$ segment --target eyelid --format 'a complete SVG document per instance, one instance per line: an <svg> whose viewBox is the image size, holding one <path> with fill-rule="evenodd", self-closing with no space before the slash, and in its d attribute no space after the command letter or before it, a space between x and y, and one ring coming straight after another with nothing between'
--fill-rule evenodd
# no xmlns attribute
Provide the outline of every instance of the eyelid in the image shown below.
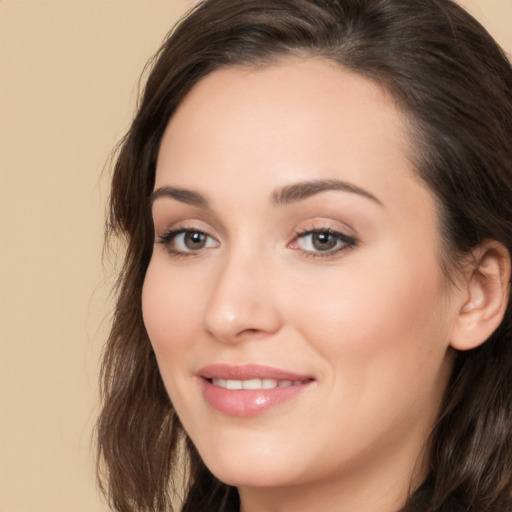
<svg viewBox="0 0 512 512"><path fill-rule="evenodd" d="M299 251L305 256L312 258L334 258L341 255L341 253L354 247L358 244L358 240L356 236L347 234L344 230L327 225L317 225L319 224L306 228L296 230L294 238L288 245L288 247ZM313 250L301 248L299 245L299 240L316 234L328 234L334 237L338 240L338 247L326 250Z"/></svg>
<svg viewBox="0 0 512 512"><path fill-rule="evenodd" d="M170 254L175 257L183 257L198 256L204 253L204 251L218 247L220 244L219 240L212 234L210 230L201 228L188 222L179 223L159 232L155 231L156 238L155 243L163 245ZM172 245L178 236L187 234L185 233L198 233L203 235L215 244L202 247L195 249L178 249Z"/></svg>
<svg viewBox="0 0 512 512"><path fill-rule="evenodd" d="M170 218L153 219L155 237L161 237L173 232L186 231L191 231L203 233L212 237L213 238L218 239L217 231L210 223L194 217L187 217L183 216L183 218L178 218L174 219Z"/></svg>
<svg viewBox="0 0 512 512"><path fill-rule="evenodd" d="M215 240L218 246L218 241L211 235L207 232L199 229L183 228L179 228L175 229L171 229L161 234L156 236L160 239L155 242L158 243L165 243L172 240L176 238L180 235L188 233L197 233L205 236L212 240Z"/></svg>
<svg viewBox="0 0 512 512"><path fill-rule="evenodd" d="M341 222L331 219L315 219L307 224L303 223L303 227L295 229L293 239L286 244L287 247L301 252L304 256L312 258L333 258L345 251L354 247L359 242L357 236L346 233L355 231L348 226L344 228L338 227ZM214 229L208 224L196 219L187 219L160 230L155 229L155 244L162 244L173 257L185 257L202 255L206 251L220 246L219 237ZM316 234L329 234L335 243L335 247L325 249L316 247L304 248L300 241ZM181 249L175 245L176 238L187 233L198 233L206 237L205 245L198 247L186 247L186 241L180 240Z"/></svg>

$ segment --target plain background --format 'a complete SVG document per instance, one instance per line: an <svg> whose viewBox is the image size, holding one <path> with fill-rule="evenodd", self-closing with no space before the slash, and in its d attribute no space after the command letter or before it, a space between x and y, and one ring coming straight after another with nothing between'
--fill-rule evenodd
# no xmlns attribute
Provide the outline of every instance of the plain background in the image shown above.
<svg viewBox="0 0 512 512"><path fill-rule="evenodd" d="M97 384L98 362L108 326L110 304L107 295L113 279L112 269L102 264L102 233L109 174L107 162L110 151L127 128L134 111L139 73L175 21L193 3L189 0L149 1L103 0L0 0L0 485L0 512L106 512L95 486L92 432L97 409ZM467 0L463 2L507 50L512 53L512 0Z"/></svg>

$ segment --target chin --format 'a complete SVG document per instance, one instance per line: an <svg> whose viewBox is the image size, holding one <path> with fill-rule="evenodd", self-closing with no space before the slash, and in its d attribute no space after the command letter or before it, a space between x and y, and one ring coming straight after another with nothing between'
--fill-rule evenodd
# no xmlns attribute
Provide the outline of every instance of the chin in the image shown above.
<svg viewBox="0 0 512 512"><path fill-rule="evenodd" d="M236 471L233 467L227 468L216 468L209 468L213 475L224 483L239 488L264 488L283 487L293 484L289 477L285 478L281 472L276 472L272 471L268 472L266 467L254 468L237 468Z"/></svg>
<svg viewBox="0 0 512 512"><path fill-rule="evenodd" d="M290 464L290 458L281 455L277 461L275 456L272 461L267 460L269 455L261 457L250 457L247 454L233 452L211 460L207 457L203 459L204 462L213 475L221 481L229 485L237 487L262 488L288 486L297 479L298 475L292 472L292 468L295 464ZM285 464L279 462L286 461Z"/></svg>

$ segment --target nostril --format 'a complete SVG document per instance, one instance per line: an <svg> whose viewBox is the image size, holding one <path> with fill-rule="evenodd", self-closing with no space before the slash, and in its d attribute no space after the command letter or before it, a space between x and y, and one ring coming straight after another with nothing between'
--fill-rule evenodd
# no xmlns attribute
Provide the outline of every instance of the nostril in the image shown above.
<svg viewBox="0 0 512 512"><path fill-rule="evenodd" d="M243 334L255 334L259 332L259 330L254 328L247 328L249 329L245 329L239 333L240 335Z"/></svg>

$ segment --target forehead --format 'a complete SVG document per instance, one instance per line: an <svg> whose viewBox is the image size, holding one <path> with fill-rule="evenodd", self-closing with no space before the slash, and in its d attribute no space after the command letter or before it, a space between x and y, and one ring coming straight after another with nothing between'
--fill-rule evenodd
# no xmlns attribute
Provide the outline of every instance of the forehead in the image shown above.
<svg viewBox="0 0 512 512"><path fill-rule="evenodd" d="M237 66L218 69L200 80L184 98L171 119L170 126L179 122L181 126L186 121L188 125L214 118L228 128L230 120L239 124L239 116L244 116L244 125L257 120L256 111L260 110L267 123L267 129L280 128L275 121L288 122L289 130L295 120L303 121L296 129L306 122L319 122L325 126L325 133L337 118L345 124L352 124L355 129L362 123L370 134L372 126L366 120L377 120L387 126L393 125L393 132L400 131L407 120L398 110L392 98L383 87L325 58L310 58L286 57L266 66L241 67ZM203 125L207 130L210 125Z"/></svg>
<svg viewBox="0 0 512 512"><path fill-rule="evenodd" d="M265 67L253 68L231 67L214 71L201 80L184 99L171 119L164 135L157 164L156 187L170 184L203 192L216 191L225 195L235 191L237 195L252 196L264 186L271 188L285 186L294 181L317 179L341 179L366 189L384 202L405 205L413 187L430 196L418 179L411 163L413 148L410 123L387 92L377 84L326 59L293 57L284 59Z"/></svg>

